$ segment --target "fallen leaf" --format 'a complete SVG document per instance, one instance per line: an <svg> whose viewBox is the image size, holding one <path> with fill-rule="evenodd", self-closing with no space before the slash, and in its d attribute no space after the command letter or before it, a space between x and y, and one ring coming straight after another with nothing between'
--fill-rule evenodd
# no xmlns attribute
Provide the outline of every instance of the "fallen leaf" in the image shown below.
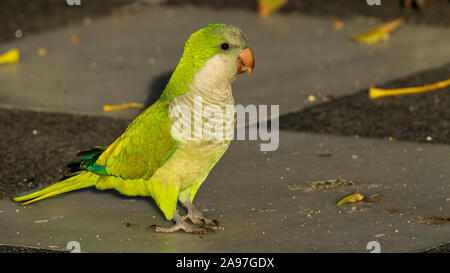
<svg viewBox="0 0 450 273"><path fill-rule="evenodd" d="M278 10L288 2L287 0L258 0L258 8L259 14L263 17L267 17L272 13Z"/></svg>
<svg viewBox="0 0 450 273"><path fill-rule="evenodd" d="M145 108L145 104L144 104L132 102L130 103L128 103L120 105L105 105L103 106L103 110L104 112L121 110L126 109L134 108L138 108L140 109Z"/></svg>
<svg viewBox="0 0 450 273"><path fill-rule="evenodd" d="M373 87L372 86L369 90L369 98L374 99L386 96L392 96L408 94L418 93L430 91L446 87L446 86L450 85L450 79L448 79L446 80L431 84L417 87L402 88L396 89L381 89Z"/></svg>
<svg viewBox="0 0 450 273"><path fill-rule="evenodd" d="M354 193L340 200L337 204L337 206L339 206L346 203L353 203L363 200L361 199L365 199L363 198L365 197L358 192L354 192Z"/></svg>
<svg viewBox="0 0 450 273"><path fill-rule="evenodd" d="M376 43L382 40L387 40L389 37L389 33L403 24L405 20L405 17L401 17L397 19L388 23L382 25L376 28L356 35L352 35L352 38L359 43L364 43L369 44Z"/></svg>
<svg viewBox="0 0 450 273"><path fill-rule="evenodd" d="M450 217L419 217L418 216L419 220L418 222L421 224L435 225L448 224L450 223Z"/></svg>
<svg viewBox="0 0 450 273"><path fill-rule="evenodd" d="M11 64L16 63L19 61L20 57L20 51L17 49L12 49L8 51L1 55L0 56L0 64Z"/></svg>

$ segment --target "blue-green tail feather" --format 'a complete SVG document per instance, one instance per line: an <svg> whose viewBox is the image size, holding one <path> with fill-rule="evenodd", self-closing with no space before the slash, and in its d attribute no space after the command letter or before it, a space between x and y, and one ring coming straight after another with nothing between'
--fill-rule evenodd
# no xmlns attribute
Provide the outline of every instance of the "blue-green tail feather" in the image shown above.
<svg viewBox="0 0 450 273"><path fill-rule="evenodd" d="M97 165L96 162L99 156L105 151L107 147L96 147L93 149L88 151L84 151L77 154L78 157L82 160L79 166L81 170L86 170L102 176L107 175L105 167Z"/></svg>

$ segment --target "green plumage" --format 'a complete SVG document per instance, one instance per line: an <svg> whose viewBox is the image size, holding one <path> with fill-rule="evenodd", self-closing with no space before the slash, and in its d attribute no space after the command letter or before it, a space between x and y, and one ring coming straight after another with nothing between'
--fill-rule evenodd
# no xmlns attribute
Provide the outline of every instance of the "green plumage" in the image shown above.
<svg viewBox="0 0 450 273"><path fill-rule="evenodd" d="M183 55L179 63L159 100L142 112L128 127L123 134L107 147L95 149L77 154L81 158L80 168L83 172L39 191L20 197L14 197L12 201L21 202L25 205L42 199L90 186L95 186L98 190L115 189L123 194L130 196L151 196L163 212L167 219L171 219L176 208L177 200L192 200L201 184L205 179L211 169L227 149L229 142L185 144L173 139L171 135L172 121L169 114L169 107L173 100L189 92L195 92L189 88L197 72L214 56L218 54L223 54L232 58L230 71L236 68L236 61L239 51L246 47L246 40L242 33L232 26L228 25L214 24L202 29L191 35L185 46ZM235 40L243 44L233 46L237 49L224 52L218 46L232 36L237 36Z"/></svg>
<svg viewBox="0 0 450 273"><path fill-rule="evenodd" d="M186 43L184 49L183 55L180 61L166 87L160 99L166 101L185 94L189 89L188 84L191 82L198 69L204 65L206 61L216 54L220 52L218 45L225 41L224 37L220 34L222 30L233 26L219 24L210 24L208 27L201 29L192 35Z"/></svg>

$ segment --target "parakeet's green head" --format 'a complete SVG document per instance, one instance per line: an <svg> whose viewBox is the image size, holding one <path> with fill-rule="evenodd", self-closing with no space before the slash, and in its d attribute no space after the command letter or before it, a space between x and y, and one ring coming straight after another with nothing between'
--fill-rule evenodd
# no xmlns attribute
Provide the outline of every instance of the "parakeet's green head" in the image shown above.
<svg viewBox="0 0 450 273"><path fill-rule="evenodd" d="M183 55L166 88L165 93L169 92L171 97L177 93L176 95L180 95L187 91L186 86L194 82L206 85L206 88L221 88L230 84L235 79L236 75L248 71L250 75L254 66L254 59L253 54L248 45L247 39L243 32L238 28L234 26L226 24L211 24L203 28L192 34L185 44Z"/></svg>
<svg viewBox="0 0 450 273"><path fill-rule="evenodd" d="M239 56L242 52L244 54L242 55L251 54L252 56L248 56L244 61L252 61L246 64L248 70L252 71L254 63L253 56L248 46L248 42L246 37L240 29L234 26L226 24L210 24L210 25L202 29L191 35L185 46L183 57L191 61L194 65L194 66L199 68L211 58L219 55L224 60L228 59L238 65L242 65L242 59L240 64L239 61Z"/></svg>

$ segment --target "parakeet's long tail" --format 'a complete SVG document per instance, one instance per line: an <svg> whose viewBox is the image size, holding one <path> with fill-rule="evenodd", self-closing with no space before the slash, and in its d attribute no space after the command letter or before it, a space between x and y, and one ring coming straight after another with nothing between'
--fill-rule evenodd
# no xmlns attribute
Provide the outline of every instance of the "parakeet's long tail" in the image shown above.
<svg viewBox="0 0 450 273"><path fill-rule="evenodd" d="M83 172L79 174L47 187L43 189L27 195L17 197L13 197L12 200L16 202L22 202L21 205L25 205L47 198L57 195L95 185L97 179L96 175L90 172Z"/></svg>

